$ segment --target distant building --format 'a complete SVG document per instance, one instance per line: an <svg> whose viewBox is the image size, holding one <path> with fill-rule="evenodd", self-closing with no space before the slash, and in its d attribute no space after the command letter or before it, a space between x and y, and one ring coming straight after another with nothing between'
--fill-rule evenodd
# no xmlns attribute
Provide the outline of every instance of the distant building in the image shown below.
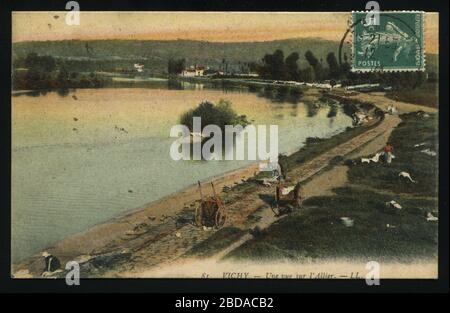
<svg viewBox="0 0 450 313"><path fill-rule="evenodd" d="M186 69L182 71L181 76L186 77L194 77L196 76L196 72L195 69Z"/></svg>
<svg viewBox="0 0 450 313"><path fill-rule="evenodd" d="M139 72L143 72L144 68L144 65L139 63L135 63L137 64L134 64L134 68Z"/></svg>
<svg viewBox="0 0 450 313"><path fill-rule="evenodd" d="M224 72L219 70L215 70L208 68L204 71L203 75L208 77L217 76L223 76L224 74Z"/></svg>
<svg viewBox="0 0 450 313"><path fill-rule="evenodd" d="M212 69L208 68L204 71L203 75L204 73L204 76L213 76L217 74L217 71L216 71Z"/></svg>
<svg viewBox="0 0 450 313"><path fill-rule="evenodd" d="M181 74L181 76L186 77L193 77L204 76L204 74L205 68L202 66L190 66L192 67L183 70Z"/></svg>

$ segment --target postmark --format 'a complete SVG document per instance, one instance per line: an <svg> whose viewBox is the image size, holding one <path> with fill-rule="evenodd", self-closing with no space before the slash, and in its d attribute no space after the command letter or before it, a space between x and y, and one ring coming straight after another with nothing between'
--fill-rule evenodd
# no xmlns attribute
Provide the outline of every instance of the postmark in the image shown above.
<svg viewBox="0 0 450 313"><path fill-rule="evenodd" d="M358 72L377 71L387 72L398 71L425 71L424 26L424 12L410 11L403 11L401 12L377 12L377 19L366 19L368 12L352 12L352 20L353 32L352 49L353 53L352 64L352 71Z"/></svg>

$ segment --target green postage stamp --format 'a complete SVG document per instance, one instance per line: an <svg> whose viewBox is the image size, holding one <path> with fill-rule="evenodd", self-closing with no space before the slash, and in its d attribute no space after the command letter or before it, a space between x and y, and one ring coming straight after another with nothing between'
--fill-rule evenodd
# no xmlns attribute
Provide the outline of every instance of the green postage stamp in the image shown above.
<svg viewBox="0 0 450 313"><path fill-rule="evenodd" d="M353 54L352 71L423 71L425 67L424 34L424 12L412 12L405 11L401 12L352 12L353 41L352 44Z"/></svg>

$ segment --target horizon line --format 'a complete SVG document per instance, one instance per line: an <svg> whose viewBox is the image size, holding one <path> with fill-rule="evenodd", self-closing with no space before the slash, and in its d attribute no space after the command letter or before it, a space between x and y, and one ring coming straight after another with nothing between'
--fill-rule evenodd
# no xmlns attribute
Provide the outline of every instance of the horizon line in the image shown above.
<svg viewBox="0 0 450 313"><path fill-rule="evenodd" d="M259 43L280 41L297 40L310 39L314 40L318 40L332 42L341 42L338 40L334 40L322 38L322 37L313 36L311 37L295 37L275 39L270 40L236 41L217 41L198 39L185 39L181 38L173 39L137 39L115 38L101 38L95 39L91 38L87 39L79 39L81 38L72 39L38 40L24 40L12 41L12 43L35 42L47 42L70 41L106 41L110 40L115 41L113 40L120 41L168 41L191 41L198 42L215 43L228 44L251 43Z"/></svg>

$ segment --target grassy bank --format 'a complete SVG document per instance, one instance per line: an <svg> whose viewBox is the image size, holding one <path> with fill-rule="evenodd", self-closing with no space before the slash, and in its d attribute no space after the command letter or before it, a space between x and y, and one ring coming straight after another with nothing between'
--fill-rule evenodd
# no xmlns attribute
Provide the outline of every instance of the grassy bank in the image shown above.
<svg viewBox="0 0 450 313"><path fill-rule="evenodd" d="M437 157L430 156L420 151L428 148L433 151L437 151L437 115L426 117L422 114L411 113L402 116L403 122L393 131L390 140L394 146L396 158L391 165L380 163L354 165L349 168L349 186L335 189L335 195L307 198L304 203L304 209L288 216L273 224L259 236L249 241L231 253L226 257L233 259L271 260L278 259L307 260L318 258L365 258L373 260L407 261L417 257L437 257L437 222L426 221L425 214L430 212L437 217ZM408 171L418 182L414 183L398 178L399 171ZM347 227L341 222L341 217L348 217L354 221L353 227ZM396 200L403 208L397 209L386 206L386 202ZM421 147L414 147L414 144L424 143Z"/></svg>
<svg viewBox="0 0 450 313"><path fill-rule="evenodd" d="M434 108L438 108L439 98L439 87L437 82L428 82L414 89L408 88L404 88L386 93L387 97L394 100L421 105Z"/></svg>
<svg viewBox="0 0 450 313"><path fill-rule="evenodd" d="M364 164L359 164L350 168L349 177L351 182L359 185L388 190L394 193L404 193L413 195L433 197L437 195L438 181L438 167L437 156L432 156L420 151L428 150L438 153L438 134L437 132L438 118L436 114L432 115L424 114L410 113L402 115L402 122L394 131L390 139L390 143L394 146L394 154L396 158L390 165L376 163ZM413 179L417 181L416 183L400 179L398 174L403 171L410 173Z"/></svg>

